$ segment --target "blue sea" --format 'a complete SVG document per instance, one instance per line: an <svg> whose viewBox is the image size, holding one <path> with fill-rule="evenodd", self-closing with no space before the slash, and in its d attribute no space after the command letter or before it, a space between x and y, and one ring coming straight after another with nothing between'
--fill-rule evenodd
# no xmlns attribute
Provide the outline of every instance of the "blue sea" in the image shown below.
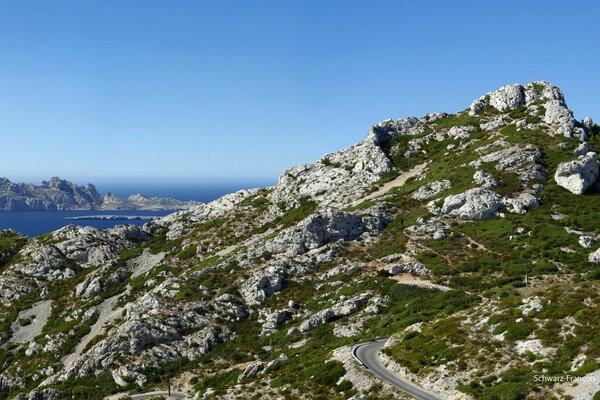
<svg viewBox="0 0 600 400"><path fill-rule="evenodd" d="M103 211L93 210L91 211L49 211L45 212L31 211L12 212L0 211L0 230L11 229L31 237L50 232L70 224L85 226L93 226L100 229L110 228L120 224L128 224L143 225L148 220L64 220L68 218L92 215L121 215L154 216L161 217L169 214L169 212L149 211ZM275 181L259 180L249 181L214 183L171 183L167 184L153 183L132 183L120 182L114 183L106 182L96 183L97 190L102 194L109 192L125 197L138 193L151 197L169 197L184 201L193 200L203 202L208 202L238 190L273 185Z"/></svg>

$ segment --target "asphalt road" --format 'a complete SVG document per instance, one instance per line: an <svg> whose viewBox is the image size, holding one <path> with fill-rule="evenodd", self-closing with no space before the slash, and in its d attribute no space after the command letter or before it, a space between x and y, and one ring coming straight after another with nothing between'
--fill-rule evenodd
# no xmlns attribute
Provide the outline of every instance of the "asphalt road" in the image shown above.
<svg viewBox="0 0 600 400"><path fill-rule="evenodd" d="M392 372L384 367L379 360L378 355L379 350L383 347L385 340L368 342L357 345L353 347L353 355L369 370L375 375L417 399L422 400L441 400L440 398L418 387L407 381L401 379Z"/></svg>
<svg viewBox="0 0 600 400"><path fill-rule="evenodd" d="M134 400L141 400L159 396L162 396L167 397L168 393L167 391L156 391L152 392L146 392L148 393L130 395L130 397ZM191 399L185 393L179 392L171 391L171 395L168 399Z"/></svg>

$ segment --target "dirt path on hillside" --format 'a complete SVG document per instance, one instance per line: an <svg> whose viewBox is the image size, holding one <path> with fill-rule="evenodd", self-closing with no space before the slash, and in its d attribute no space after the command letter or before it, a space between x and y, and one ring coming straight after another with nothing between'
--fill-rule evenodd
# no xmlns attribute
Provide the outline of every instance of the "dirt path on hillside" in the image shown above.
<svg viewBox="0 0 600 400"><path fill-rule="evenodd" d="M402 187L409 179L420 175L424 172L426 168L428 163L424 163L418 165L407 171L402 173L397 177L393 180L386 183L377 190L373 192L359 200L355 205L359 203L364 201L373 199L378 197L387 193L392 189L398 187Z"/></svg>
<svg viewBox="0 0 600 400"><path fill-rule="evenodd" d="M430 289L434 289L442 291L448 291L452 289L446 286L435 284L430 281L421 279L412 275L408 273L399 274L391 277L391 278L399 283L417 286Z"/></svg>

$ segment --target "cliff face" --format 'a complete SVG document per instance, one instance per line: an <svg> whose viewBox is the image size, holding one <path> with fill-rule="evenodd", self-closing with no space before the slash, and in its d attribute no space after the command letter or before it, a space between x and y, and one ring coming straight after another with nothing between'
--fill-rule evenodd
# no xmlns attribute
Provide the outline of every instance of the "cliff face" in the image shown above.
<svg viewBox="0 0 600 400"><path fill-rule="evenodd" d="M543 81L525 85L509 85L479 98L458 114L436 113L381 122L371 128L364 142L284 172L274 187L240 191L137 227L124 225L108 230L70 226L37 238L24 238L13 232L0 233L0 399L103 398L120 390L122 395L163 389L169 376L177 389L204 399L379 399L402 398L394 388L379 381L353 361L349 348L361 338L390 337L380 357L387 367L442 399L591 399L600 389L600 183L596 152L600 150L600 128L589 119L575 120L559 89ZM567 375L587 377L578 384L543 382L534 377Z"/></svg>
<svg viewBox="0 0 600 400"><path fill-rule="evenodd" d="M93 185L78 186L71 182L55 177L48 181L43 181L41 185L37 186L30 184L19 184L13 183L4 178L0 178L0 209L11 211L24 211L28 210L47 211L78 210L88 210L98 208L102 203L102 197Z"/></svg>
<svg viewBox="0 0 600 400"><path fill-rule="evenodd" d="M184 202L167 198L150 198L139 194L131 196L126 200L110 193L104 196L98 193L94 185L90 184L80 186L68 181L55 177L48 181L43 181L41 185L37 186L30 184L14 183L5 178L0 178L0 210L9 211L61 211L102 209L103 210L176 210L185 209L198 204L194 202Z"/></svg>

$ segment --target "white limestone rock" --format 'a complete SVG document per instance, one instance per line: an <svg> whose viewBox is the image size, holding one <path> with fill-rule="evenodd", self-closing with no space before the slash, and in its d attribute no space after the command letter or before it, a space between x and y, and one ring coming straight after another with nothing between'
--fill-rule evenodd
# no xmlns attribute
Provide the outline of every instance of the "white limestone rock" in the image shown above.
<svg viewBox="0 0 600 400"><path fill-rule="evenodd" d="M581 156L585 156L590 150L589 146L587 142L583 142L585 143L581 143L575 150L573 154L577 157Z"/></svg>
<svg viewBox="0 0 600 400"><path fill-rule="evenodd" d="M485 104L486 105L482 98L474 100L470 106L470 111L474 114L480 111L485 108Z"/></svg>
<svg viewBox="0 0 600 400"><path fill-rule="evenodd" d="M269 310L260 310L260 316L259 321L262 325L260 336L266 336L275 333L280 325L292 319L294 314L294 311L290 309L284 309L280 310L276 310L272 312Z"/></svg>
<svg viewBox="0 0 600 400"><path fill-rule="evenodd" d="M509 212L519 214L526 214L527 209L539 206L539 201L533 194L526 192L520 194L514 198L504 198L503 202Z"/></svg>
<svg viewBox="0 0 600 400"><path fill-rule="evenodd" d="M588 256L588 261L593 263L600 264L600 249L598 249L592 253Z"/></svg>
<svg viewBox="0 0 600 400"><path fill-rule="evenodd" d="M131 380L136 382L139 387L143 387L147 380L147 379L143 374L129 370L127 367L124 366L112 371L112 376L115 383L120 386L124 387L129 385L128 381Z"/></svg>
<svg viewBox="0 0 600 400"><path fill-rule="evenodd" d="M446 238L446 231L450 231L450 226L438 217L424 218L420 216L417 220L415 225L410 226L405 229L405 233L409 235L412 239L425 240L433 239L436 240L440 240Z"/></svg>
<svg viewBox="0 0 600 400"><path fill-rule="evenodd" d="M412 195L412 197L417 200L424 200L433 197L447 189L451 187L451 182L448 180L444 180L442 181L437 181L431 182L420 187Z"/></svg>
<svg viewBox="0 0 600 400"><path fill-rule="evenodd" d="M282 263L277 263L277 264L269 266L263 270L255 272L254 274L243 282L240 289L240 293L247 305L257 305L273 294L282 290L285 278L289 275L286 266Z"/></svg>
<svg viewBox="0 0 600 400"><path fill-rule="evenodd" d="M450 128L446 134L450 139L468 139L470 135L475 129L475 127L471 126L455 126L451 128Z"/></svg>
<svg viewBox="0 0 600 400"><path fill-rule="evenodd" d="M543 120L546 124L552 125L556 133L567 137L571 137L575 126L575 120L572 111L568 109L564 102L559 100L549 100L545 105L546 111Z"/></svg>
<svg viewBox="0 0 600 400"><path fill-rule="evenodd" d="M578 242L582 248L591 248L596 242L596 241L593 236L584 235L579 237Z"/></svg>
<svg viewBox="0 0 600 400"><path fill-rule="evenodd" d="M525 104L525 95L523 86L516 84L504 86L492 93L490 95L489 101L491 105L499 111L506 112L517 108Z"/></svg>
<svg viewBox="0 0 600 400"><path fill-rule="evenodd" d="M433 123L448 116L448 114L447 113L439 112L433 112L425 115L420 119L420 122L425 123Z"/></svg>
<svg viewBox="0 0 600 400"><path fill-rule="evenodd" d="M377 231L383 229L389 221L389 217L376 211L371 215L360 215L329 208L320 212L313 214L295 226L282 231L279 235L265 243L264 248L271 254L285 253L289 255L298 255L319 248L328 243L344 240L354 240L366 231Z"/></svg>
<svg viewBox="0 0 600 400"><path fill-rule="evenodd" d="M496 187L500 184L490 173L484 171L478 170L473 176L473 182L478 185L484 188L488 189Z"/></svg>
<svg viewBox="0 0 600 400"><path fill-rule="evenodd" d="M430 204L430 211L434 214L440 214L452 216L467 220L482 220L492 218L497 211L502 207L502 197L496 193L484 188L474 188L459 194L450 196L444 199L442 206L438 207L434 204Z"/></svg>
<svg viewBox="0 0 600 400"><path fill-rule="evenodd" d="M261 371L265 370L267 364L261 361L257 361L247 366L244 370L238 377L238 382L242 382L243 380L248 378L257 376Z"/></svg>
<svg viewBox="0 0 600 400"><path fill-rule="evenodd" d="M492 131L502 127L506 125L506 121L503 116L502 116L495 118L487 122L480 124L480 128L485 131Z"/></svg>
<svg viewBox="0 0 600 400"><path fill-rule="evenodd" d="M577 160L572 161L559 164L556 171L554 178L557 184L575 194L582 194L595 182L599 175L599 168L595 152L589 152L584 156L582 156Z"/></svg>
<svg viewBox="0 0 600 400"><path fill-rule="evenodd" d="M399 134L393 129L411 129L420 123L415 119L405 123L412 124L410 128L404 128L402 123L398 125L390 123L373 127L367 139L359 144L338 152L327 154L314 164L300 164L284 172L280 177L278 183L268 198L275 204L281 202L291 205L297 205L301 197L308 197L318 201L323 205L340 207L351 203L361 197L370 185L380 179L381 175L393 170L393 165L379 145L384 142L393 134Z"/></svg>
<svg viewBox="0 0 600 400"><path fill-rule="evenodd" d="M372 295L368 293L363 293L346 300L341 301L329 308L327 308L316 313L311 317L302 323L299 328L300 333L308 333L322 324L334 319L349 315L358 311L364 307L368 302Z"/></svg>
<svg viewBox="0 0 600 400"><path fill-rule="evenodd" d="M430 275L430 272L425 265L414 258L405 254L400 254L396 255L391 255L380 259L380 261L388 264L385 270L388 274L392 276L397 275L403 273L408 273L419 276L425 276Z"/></svg>
<svg viewBox="0 0 600 400"><path fill-rule="evenodd" d="M502 149L483 155L478 159L467 164L476 168L480 168L484 164L493 163L496 170L517 173L522 182L528 182L536 180L543 181L546 176L545 171L541 165L537 164L542 155L541 151L536 147L530 144L524 146L514 145L510 145L503 141L498 141L491 144L503 147ZM489 149L485 146L476 150L481 153Z"/></svg>

